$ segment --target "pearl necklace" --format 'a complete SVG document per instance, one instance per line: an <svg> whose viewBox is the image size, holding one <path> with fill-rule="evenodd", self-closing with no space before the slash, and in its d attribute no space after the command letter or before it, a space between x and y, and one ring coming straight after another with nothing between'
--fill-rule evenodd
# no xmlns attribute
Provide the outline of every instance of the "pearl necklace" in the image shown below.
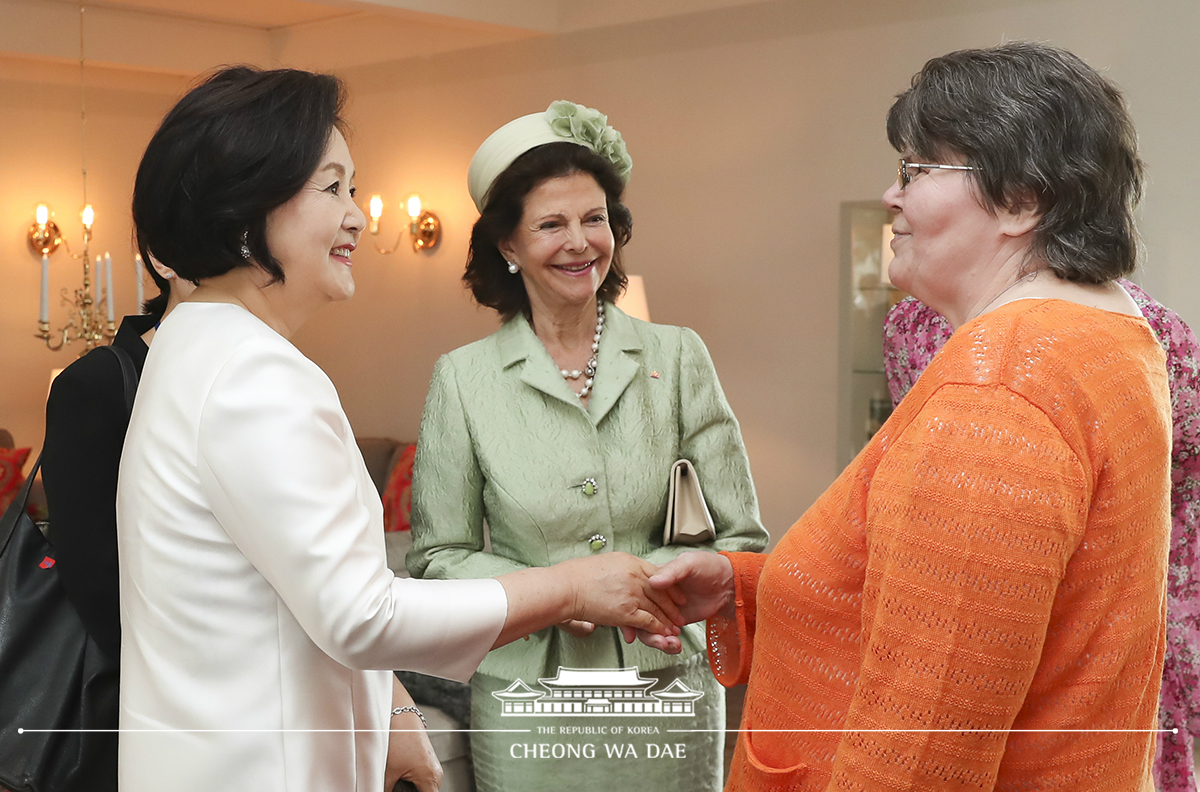
<svg viewBox="0 0 1200 792"><path fill-rule="evenodd" d="M597 368L597 357L599 342L603 331L605 320L603 303L597 300L597 324L591 347L591 355L583 371L575 370L560 369L560 374L567 380L575 380L586 374L586 379L583 389L576 395L582 400L591 392Z"/></svg>

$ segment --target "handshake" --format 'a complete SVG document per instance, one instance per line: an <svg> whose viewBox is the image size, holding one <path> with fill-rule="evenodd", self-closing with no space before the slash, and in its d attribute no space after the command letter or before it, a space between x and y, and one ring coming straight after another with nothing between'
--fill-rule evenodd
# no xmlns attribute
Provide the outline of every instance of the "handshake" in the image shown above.
<svg viewBox="0 0 1200 792"><path fill-rule="evenodd" d="M597 624L621 628L626 642L631 643L636 638L649 646L671 654L678 654L682 648L679 636L681 626L718 615L734 619L734 579L732 566L727 558L713 552L690 551L660 567L627 553L612 553L567 561L544 570L562 575L571 592L570 617L557 625L578 638L591 633Z"/></svg>

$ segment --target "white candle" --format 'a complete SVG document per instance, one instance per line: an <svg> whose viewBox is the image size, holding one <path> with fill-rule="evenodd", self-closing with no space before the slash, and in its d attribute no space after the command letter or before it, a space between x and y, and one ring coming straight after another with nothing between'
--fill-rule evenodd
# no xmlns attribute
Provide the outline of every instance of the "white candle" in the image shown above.
<svg viewBox="0 0 1200 792"><path fill-rule="evenodd" d="M135 261L134 259L137 306L137 313L142 315L143 311L144 294L143 277L143 261L139 254L135 254Z"/></svg>
<svg viewBox="0 0 1200 792"><path fill-rule="evenodd" d="M115 320L114 307L111 257L107 251L104 256L105 268L105 298L107 309L107 319L111 324Z"/></svg>
<svg viewBox="0 0 1200 792"><path fill-rule="evenodd" d="M49 317L49 259L47 254L43 254L42 258L41 281L41 293L39 321L43 323L48 323Z"/></svg>

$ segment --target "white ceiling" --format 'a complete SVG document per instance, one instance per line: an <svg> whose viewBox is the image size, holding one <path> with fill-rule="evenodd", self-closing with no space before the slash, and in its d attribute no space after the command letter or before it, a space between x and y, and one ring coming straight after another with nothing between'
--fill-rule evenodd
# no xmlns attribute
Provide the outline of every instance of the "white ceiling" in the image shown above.
<svg viewBox="0 0 1200 792"><path fill-rule="evenodd" d="M0 0L0 58L78 63L80 55L80 23L83 19L85 59L94 65L191 76L221 63L246 62L269 65L283 64L316 69L334 69L406 59L536 37L704 12L756 3L762 0L323 0L86 0L82 15L79 3L68 0Z"/></svg>

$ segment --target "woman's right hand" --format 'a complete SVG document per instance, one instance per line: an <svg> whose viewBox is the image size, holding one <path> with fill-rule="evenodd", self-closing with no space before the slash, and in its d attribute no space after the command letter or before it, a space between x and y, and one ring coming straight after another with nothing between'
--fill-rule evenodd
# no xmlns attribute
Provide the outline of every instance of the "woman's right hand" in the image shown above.
<svg viewBox="0 0 1200 792"><path fill-rule="evenodd" d="M671 593L685 624L717 617L732 620L736 618L735 604L736 598L735 581L732 564L725 556L712 552L690 551L663 565L648 581L651 587ZM635 634L644 644L671 654L682 651L678 637L659 635L639 630ZM624 630L626 642L632 642L633 632Z"/></svg>
<svg viewBox="0 0 1200 792"><path fill-rule="evenodd" d="M658 566L623 551L569 560L557 565L572 581L575 595L571 618L574 622L586 622L640 629L665 635L677 635L683 622L670 586L651 587L648 579L658 572Z"/></svg>
<svg viewBox="0 0 1200 792"><path fill-rule="evenodd" d="M561 562L550 567L532 567L502 575L496 578L504 587L508 603L508 616L492 647L496 648L549 626L569 624L572 629L582 628L581 622L640 630L665 636L677 636L684 621L675 602L683 597L669 585L651 586L648 580L659 571L655 564L624 552L613 552Z"/></svg>

